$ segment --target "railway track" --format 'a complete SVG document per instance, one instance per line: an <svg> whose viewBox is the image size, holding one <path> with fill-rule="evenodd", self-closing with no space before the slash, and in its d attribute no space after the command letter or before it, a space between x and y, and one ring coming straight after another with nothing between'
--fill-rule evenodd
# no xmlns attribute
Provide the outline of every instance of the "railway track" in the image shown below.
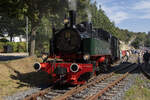
<svg viewBox="0 0 150 100"><path fill-rule="evenodd" d="M149 79L150 79L150 69L148 65L148 69L144 64L144 63L140 65L140 68L142 72L144 75L145 76Z"/></svg>
<svg viewBox="0 0 150 100"><path fill-rule="evenodd" d="M118 89L124 85L125 81L124 78L126 78L130 71L132 71L137 68L137 65L133 64L127 64L127 65L118 69L113 72L105 74L102 74L96 77L91 78L87 83L87 84L80 86L66 88L60 89L54 89L54 87L53 86L49 88L48 88L30 96L27 97L23 100L67 100L84 100L82 99L89 100L94 100L100 97L104 99L108 99L116 93ZM116 72L124 73L126 74L115 74ZM123 79L124 81L122 81Z"/></svg>

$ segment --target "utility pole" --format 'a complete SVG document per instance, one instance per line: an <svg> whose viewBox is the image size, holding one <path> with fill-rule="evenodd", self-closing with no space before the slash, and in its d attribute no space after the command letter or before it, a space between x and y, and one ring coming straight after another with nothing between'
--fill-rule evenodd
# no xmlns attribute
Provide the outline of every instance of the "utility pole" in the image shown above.
<svg viewBox="0 0 150 100"><path fill-rule="evenodd" d="M28 16L26 16L26 49L27 53L29 53L28 50Z"/></svg>

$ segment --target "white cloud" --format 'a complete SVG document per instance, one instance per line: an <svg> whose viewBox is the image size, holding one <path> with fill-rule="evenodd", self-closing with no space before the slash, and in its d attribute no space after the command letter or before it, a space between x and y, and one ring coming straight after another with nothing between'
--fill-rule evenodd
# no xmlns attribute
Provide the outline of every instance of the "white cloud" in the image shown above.
<svg viewBox="0 0 150 100"><path fill-rule="evenodd" d="M117 11L114 15L110 16L110 19L116 23L117 24L118 24L123 21L123 20L128 19L128 14L124 12L120 11L118 13Z"/></svg>
<svg viewBox="0 0 150 100"><path fill-rule="evenodd" d="M105 12L108 17L109 17L111 21L113 21L117 24L118 24L124 20L129 18L127 13L123 11L119 10L123 8L119 6L112 7L102 6L102 8Z"/></svg>
<svg viewBox="0 0 150 100"><path fill-rule="evenodd" d="M113 21L118 25L116 26L121 26L129 29L133 31L133 30L135 31L139 30L137 31L146 31L150 28L147 28L150 26L148 22L149 19L150 21L150 0L96 0L97 2L97 7L100 4L102 8L111 21ZM143 24L141 27L141 23ZM125 20L127 21L124 21ZM124 23L126 24L123 24Z"/></svg>
<svg viewBox="0 0 150 100"><path fill-rule="evenodd" d="M100 5L98 4L102 5L102 8L105 12L108 17L117 24L118 24L127 19L150 19L150 0L137 0L136 3L132 4L132 7L128 5L125 6L124 4L126 3L123 1L121 2L120 0L119 4L115 3L117 4L115 5L110 6L110 3L111 5L113 0L97 0L98 2L97 6L98 5ZM109 6L107 5L108 3L109 5Z"/></svg>
<svg viewBox="0 0 150 100"><path fill-rule="evenodd" d="M134 4L132 8L134 10L137 12L141 12L142 13L138 15L139 17L137 18L142 19L150 19L150 1L148 0L144 0L139 2Z"/></svg>
<svg viewBox="0 0 150 100"><path fill-rule="evenodd" d="M145 0L144 1L140 1L140 2L134 4L133 9L137 10L150 9L150 1L146 0L148 1Z"/></svg>
<svg viewBox="0 0 150 100"><path fill-rule="evenodd" d="M140 17L142 19L150 19L150 14L146 14Z"/></svg>

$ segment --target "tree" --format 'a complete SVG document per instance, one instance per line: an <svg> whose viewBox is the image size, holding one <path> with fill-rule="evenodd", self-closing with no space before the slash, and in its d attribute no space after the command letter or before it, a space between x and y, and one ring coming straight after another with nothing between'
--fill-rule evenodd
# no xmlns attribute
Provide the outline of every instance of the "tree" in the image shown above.
<svg viewBox="0 0 150 100"><path fill-rule="evenodd" d="M8 33L8 34L10 37L10 41L12 41L13 36L17 35L21 35L25 34L24 29L25 25L24 21L16 19L17 18L13 18L11 19L7 17L1 17L0 22L0 30L2 34L7 33Z"/></svg>
<svg viewBox="0 0 150 100"><path fill-rule="evenodd" d="M145 39L146 37L146 33L142 32L144 33L140 32L137 32L139 33L136 33L136 38L132 43L131 45L135 47L136 48L140 47L138 46L143 46L144 44Z"/></svg>
<svg viewBox="0 0 150 100"><path fill-rule="evenodd" d="M146 47L150 47L150 33L149 31L146 37L145 43L144 43Z"/></svg>
<svg viewBox="0 0 150 100"><path fill-rule="evenodd" d="M6 16L15 17L21 18L23 16L28 16L29 19L31 23L31 38L30 42L31 40L30 51L30 55L32 56L34 55L35 47L35 41L36 33L38 26L40 23L42 18L45 14L50 13L54 15L56 15L58 11L60 11L66 8L67 0L43 0L45 1L41 0L3 0L0 4L0 11L2 11L2 14Z"/></svg>
<svg viewBox="0 0 150 100"><path fill-rule="evenodd" d="M50 14L57 15L57 12L62 10L62 12L64 8L65 9L67 1L65 0L61 1L63 0L59 1L61 0L43 0L45 1L41 0L25 0L25 3L27 11L26 13L29 18L31 22L31 39L30 54L31 56L34 55L35 47L35 42L36 32L39 24L40 24L42 17L46 14L50 12Z"/></svg>
<svg viewBox="0 0 150 100"><path fill-rule="evenodd" d="M44 22L40 21L44 18L45 19L47 19L47 22L51 23L53 19L56 28L62 28L63 24L63 21L65 14L68 10L69 9L68 4L68 0L26 0L4 0L0 2L0 16L6 16L11 18L24 19L26 15L27 16L28 16L30 23L31 38L30 41L30 55L34 55L35 47L35 42L36 32L38 32L38 37L43 36L45 28L46 29L50 29L46 27L51 27L51 25L46 26L45 27ZM115 23L110 21L110 19L106 16L105 12L101 7L97 8L96 3L97 2L91 3L90 0L76 0L77 6L77 23L84 21L88 21L88 18L92 17L91 20L94 27L95 28L101 28L107 31L121 40L124 41L128 42L134 34L134 32L129 32L131 31L121 29L115 26ZM71 0L69 0L69 1L73 1Z"/></svg>

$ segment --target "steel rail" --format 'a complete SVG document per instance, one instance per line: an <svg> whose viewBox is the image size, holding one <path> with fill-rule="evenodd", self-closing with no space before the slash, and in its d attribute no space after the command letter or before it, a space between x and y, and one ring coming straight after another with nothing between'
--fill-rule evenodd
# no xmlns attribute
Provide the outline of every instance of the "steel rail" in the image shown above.
<svg viewBox="0 0 150 100"><path fill-rule="evenodd" d="M149 80L150 78L150 73L146 72L144 68L143 69L144 64L140 65L139 65L141 70L145 77L146 76Z"/></svg>
<svg viewBox="0 0 150 100"><path fill-rule="evenodd" d="M109 78L115 74L115 72L117 72L131 66L135 64L135 63L128 65L123 68L121 68L117 70L106 75L100 76L96 78L96 80L91 82L79 87L76 87L69 91L63 94L64 95L57 96L51 100L63 100L68 99L66 98L73 96L71 95L76 94L85 89L92 85L93 85L106 79Z"/></svg>
<svg viewBox="0 0 150 100"><path fill-rule="evenodd" d="M120 82L121 82L121 80L125 79L127 77L129 73L130 72L131 72L137 68L139 66L136 66L136 67L132 69L124 74L118 79L114 81L109 84L103 89L99 91L99 92L92 96L90 96L84 99L87 100L97 100L98 98L98 97L102 96L105 92L112 88Z"/></svg>
<svg viewBox="0 0 150 100"><path fill-rule="evenodd" d="M125 69L125 68L133 65L134 64L129 64L131 65L124 66L124 68L120 68L115 71L110 73L106 75L98 76L93 78L93 76L85 85L79 86L77 86L72 89L68 91L62 95L54 97L52 100L64 100L69 97L73 95L72 94L78 93L83 90L90 86L102 81L105 80L105 79L110 77L114 75L115 73L115 72ZM38 92L26 97L24 100L37 100L35 99L39 96L42 96L46 94L52 90L53 86L51 87L50 87L41 91Z"/></svg>
<svg viewBox="0 0 150 100"><path fill-rule="evenodd" d="M79 87L76 87L71 90L60 96L58 96L52 99L53 100L64 100L71 96L72 94L77 93L85 89L86 88L87 88L92 85L98 82L105 80L107 78L112 76L113 74L112 73L108 75L103 76L105 77L100 77L98 80L91 82Z"/></svg>
<svg viewBox="0 0 150 100"><path fill-rule="evenodd" d="M51 87L50 87L39 92L38 92L26 97L24 100L38 100L36 99L38 96L42 96L47 93L51 90L53 86Z"/></svg>

